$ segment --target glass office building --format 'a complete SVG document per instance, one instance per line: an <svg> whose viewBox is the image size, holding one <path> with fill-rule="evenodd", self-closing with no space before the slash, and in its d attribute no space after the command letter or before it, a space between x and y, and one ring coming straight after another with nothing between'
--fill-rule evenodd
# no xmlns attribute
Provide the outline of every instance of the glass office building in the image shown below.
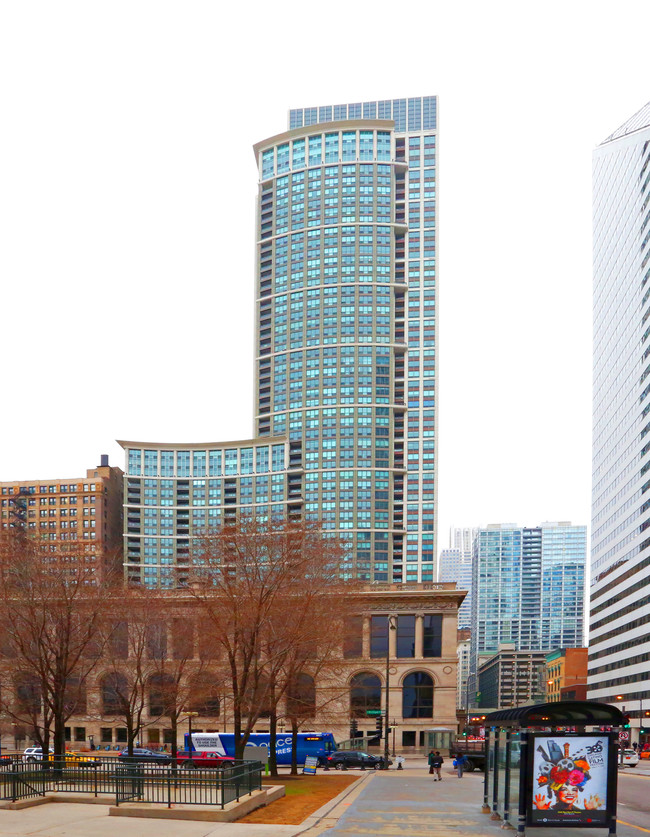
<svg viewBox="0 0 650 837"><path fill-rule="evenodd" d="M474 543L472 587L473 591L469 689L471 702L480 659L495 654L501 644L512 644L515 651L547 651L567 647L583 646L586 549L586 527L562 523L543 523L539 527L525 528L504 524L491 525L478 530Z"/></svg>
<svg viewBox="0 0 650 837"><path fill-rule="evenodd" d="M126 454L126 470L124 478L124 564L126 581L153 587L173 587L185 583L183 568L188 567L192 550L205 535L228 523L234 523L239 516L253 517L263 522L271 517L300 516L302 509L302 466L299 456L291 455L286 437L279 437L219 443L187 444L154 443L119 441Z"/></svg>
<svg viewBox="0 0 650 837"><path fill-rule="evenodd" d="M644 712L650 708L650 435L650 102L595 149L593 156L593 335L593 470L590 621L588 698L623 705L631 716L634 740L646 719Z"/></svg>
<svg viewBox="0 0 650 837"><path fill-rule="evenodd" d="M305 514L349 542L347 573L372 581L435 581L436 445L436 186L437 104L435 96L298 109L289 113L289 131L255 145L260 178L257 229L256 435L288 434L292 451L303 454Z"/></svg>

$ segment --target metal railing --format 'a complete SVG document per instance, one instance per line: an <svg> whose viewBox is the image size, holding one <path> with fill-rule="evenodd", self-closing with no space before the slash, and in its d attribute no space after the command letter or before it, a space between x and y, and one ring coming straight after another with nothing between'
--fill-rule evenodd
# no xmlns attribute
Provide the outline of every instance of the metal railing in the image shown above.
<svg viewBox="0 0 650 837"><path fill-rule="evenodd" d="M0 770L0 799L15 801L44 795L48 791L60 791L76 793L115 795L117 805L130 801L171 805L175 804L223 806L261 789L263 765L259 762L237 762L226 767L188 770L176 765L111 759L105 760L99 759L75 763L65 757L42 762L28 763L17 761Z"/></svg>

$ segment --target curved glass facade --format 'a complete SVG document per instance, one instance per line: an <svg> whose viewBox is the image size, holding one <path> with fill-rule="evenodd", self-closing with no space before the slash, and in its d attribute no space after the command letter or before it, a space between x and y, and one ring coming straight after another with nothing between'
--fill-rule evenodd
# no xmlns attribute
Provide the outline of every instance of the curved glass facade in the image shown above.
<svg viewBox="0 0 650 837"><path fill-rule="evenodd" d="M400 564L403 548L405 296L404 257L405 221L396 215L396 195L404 190L408 166L395 160L395 141L391 123L362 120L294 130L256 146L260 172L258 223L257 349L256 368L257 405L256 430L258 436L288 434L292 452L303 452L305 516L323 521L324 527L345 536L350 546L347 572L369 580L390 580L396 556Z"/></svg>

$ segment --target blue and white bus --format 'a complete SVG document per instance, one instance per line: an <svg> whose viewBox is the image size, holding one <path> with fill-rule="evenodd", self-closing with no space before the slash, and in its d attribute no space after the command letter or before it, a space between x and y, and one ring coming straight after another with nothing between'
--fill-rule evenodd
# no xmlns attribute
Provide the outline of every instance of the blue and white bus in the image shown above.
<svg viewBox="0 0 650 837"><path fill-rule="evenodd" d="M329 732L297 733L297 764L304 764L306 756L314 756L318 758L319 764L324 764L328 756L338 749L333 734ZM197 752L215 752L221 755L235 757L235 738L234 733L192 733L190 742L190 736L187 732L184 737L186 751ZM276 738L276 757L278 765L291 765L292 734L278 734ZM249 736L247 746L262 746L269 749L270 733L254 733Z"/></svg>

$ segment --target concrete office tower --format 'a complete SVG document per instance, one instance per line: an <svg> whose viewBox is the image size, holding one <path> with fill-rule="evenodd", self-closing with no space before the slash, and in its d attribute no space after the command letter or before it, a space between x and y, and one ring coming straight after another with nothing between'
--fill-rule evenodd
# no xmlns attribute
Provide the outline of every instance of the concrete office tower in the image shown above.
<svg viewBox="0 0 650 837"><path fill-rule="evenodd" d="M323 519L326 527L349 540L348 573L373 581L433 581L436 576L436 389L436 97L425 97L291 110L288 131L255 145L260 177L257 244L256 434L285 434L305 456L305 516Z"/></svg>
<svg viewBox="0 0 650 837"><path fill-rule="evenodd" d="M623 705L632 718L633 737L650 705L650 630L650 367L650 102L593 151L593 256L594 260L593 459L591 574L588 698Z"/></svg>
<svg viewBox="0 0 650 837"><path fill-rule="evenodd" d="M583 645L586 547L586 527L562 523L543 523L534 528L517 527L511 524L498 524L479 529L475 540L472 583L474 594L472 611L470 676L468 689L470 705L477 687L476 676L480 661L498 652L500 644L513 643L516 651L546 651Z"/></svg>
<svg viewBox="0 0 650 837"><path fill-rule="evenodd" d="M472 582L472 560L473 542L478 529L470 527L451 527L450 532L449 548L441 550L440 555L438 573L438 580L442 582L456 581L458 589L468 590L468 594L459 609L459 628L469 628L471 624Z"/></svg>

